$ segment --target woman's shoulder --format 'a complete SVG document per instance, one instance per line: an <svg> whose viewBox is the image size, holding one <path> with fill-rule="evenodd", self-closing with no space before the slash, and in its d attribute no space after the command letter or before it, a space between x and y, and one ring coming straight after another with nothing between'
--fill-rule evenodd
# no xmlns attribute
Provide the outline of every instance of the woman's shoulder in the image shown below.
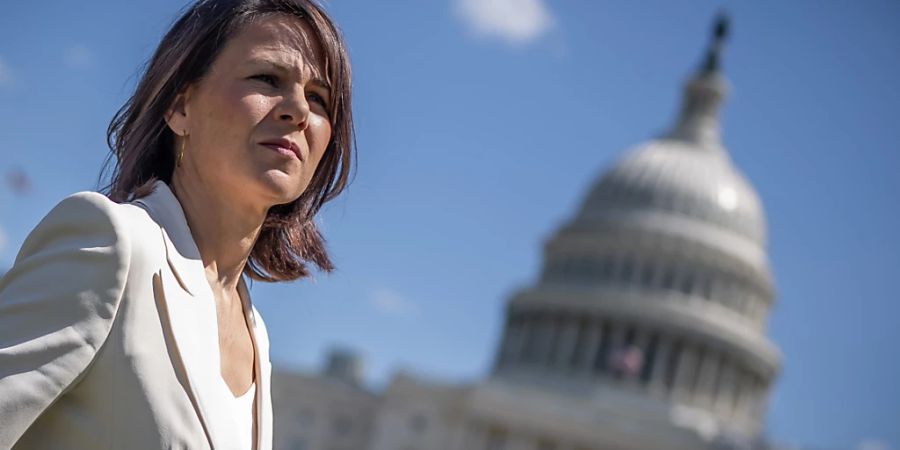
<svg viewBox="0 0 900 450"><path fill-rule="evenodd" d="M95 191L82 191L67 196L51 209L38 226L39 227L48 223L66 223L75 228L95 226L101 228L113 228L117 231L124 231L132 225L142 222L152 222L143 209L131 203L119 203L112 200L105 195Z"/></svg>
<svg viewBox="0 0 900 450"><path fill-rule="evenodd" d="M33 253L35 250L74 239L89 242L103 241L111 249L122 256L131 255L133 246L141 247L145 239L134 239L150 230L154 222L142 208L130 203L117 203L103 194L92 191L83 191L69 195L56 204L31 232L21 247L17 260L23 256Z"/></svg>
<svg viewBox="0 0 900 450"><path fill-rule="evenodd" d="M83 212L83 217L87 219L107 220L116 225L136 225L142 222L149 224L154 222L145 209L133 202L118 203L112 200L104 194L93 191L82 191L70 195L62 200L54 209L72 210L79 209Z"/></svg>

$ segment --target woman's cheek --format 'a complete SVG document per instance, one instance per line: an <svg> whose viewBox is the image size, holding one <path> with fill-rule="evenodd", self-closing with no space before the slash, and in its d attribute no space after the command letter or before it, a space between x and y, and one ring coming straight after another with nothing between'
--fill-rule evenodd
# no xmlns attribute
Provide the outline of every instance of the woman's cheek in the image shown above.
<svg viewBox="0 0 900 450"><path fill-rule="evenodd" d="M323 117L318 115L314 116L316 132L314 133L315 141L312 148L316 150L317 156L321 157L331 139L332 129L330 121Z"/></svg>
<svg viewBox="0 0 900 450"><path fill-rule="evenodd" d="M265 117L272 106L272 102L270 98L262 95L252 95L245 98L243 107L246 111L246 115L250 117L254 123L258 123Z"/></svg>

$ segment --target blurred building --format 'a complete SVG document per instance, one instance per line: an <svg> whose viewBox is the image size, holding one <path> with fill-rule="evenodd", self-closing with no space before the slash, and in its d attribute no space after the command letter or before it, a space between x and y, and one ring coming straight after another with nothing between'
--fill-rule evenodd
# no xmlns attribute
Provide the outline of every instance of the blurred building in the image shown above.
<svg viewBox="0 0 900 450"><path fill-rule="evenodd" d="M371 412L366 446L352 448L375 450L522 450L686 449L763 448L761 434L768 393L781 365L778 351L766 337L766 319L775 294L767 260L764 212L753 188L733 165L720 139L717 112L728 88L719 70L720 51L727 29L724 17L717 22L710 47L698 71L685 84L682 109L671 131L629 151L591 186L579 210L545 243L543 271L537 283L516 293L508 300L504 330L491 375L478 384L455 386L403 374L396 375L384 393L359 395L359 411ZM332 389L323 380L292 397L280 399L285 404ZM308 450L342 448L329 442L327 446L292 447ZM296 426L285 425L275 430L278 438Z"/></svg>
<svg viewBox="0 0 900 450"><path fill-rule="evenodd" d="M372 423L376 414L380 398L362 387L362 361L349 350L335 350L330 354L322 373L313 374L279 371L273 371L272 392L274 411L275 449L306 450L316 449L331 450L360 450L368 447Z"/></svg>

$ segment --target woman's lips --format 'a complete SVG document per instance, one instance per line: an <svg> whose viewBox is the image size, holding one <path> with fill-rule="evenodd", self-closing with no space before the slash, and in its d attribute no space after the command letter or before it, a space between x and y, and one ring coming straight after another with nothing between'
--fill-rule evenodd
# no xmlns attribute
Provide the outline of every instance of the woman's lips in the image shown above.
<svg viewBox="0 0 900 450"><path fill-rule="evenodd" d="M302 161L303 161L302 153L297 145L288 139L278 139L261 142L260 144L269 148L285 156L294 157Z"/></svg>

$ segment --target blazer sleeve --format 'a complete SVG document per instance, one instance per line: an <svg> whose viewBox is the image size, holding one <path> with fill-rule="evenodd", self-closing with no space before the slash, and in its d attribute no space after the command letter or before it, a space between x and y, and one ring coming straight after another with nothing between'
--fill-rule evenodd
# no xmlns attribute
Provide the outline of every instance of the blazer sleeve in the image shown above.
<svg viewBox="0 0 900 450"><path fill-rule="evenodd" d="M61 202L41 221L24 242L12 268L0 280L0 448L10 448L36 419L73 385L87 369L110 332L128 273L130 247L125 229L116 213L120 206L98 193L86 192L72 195Z"/></svg>

